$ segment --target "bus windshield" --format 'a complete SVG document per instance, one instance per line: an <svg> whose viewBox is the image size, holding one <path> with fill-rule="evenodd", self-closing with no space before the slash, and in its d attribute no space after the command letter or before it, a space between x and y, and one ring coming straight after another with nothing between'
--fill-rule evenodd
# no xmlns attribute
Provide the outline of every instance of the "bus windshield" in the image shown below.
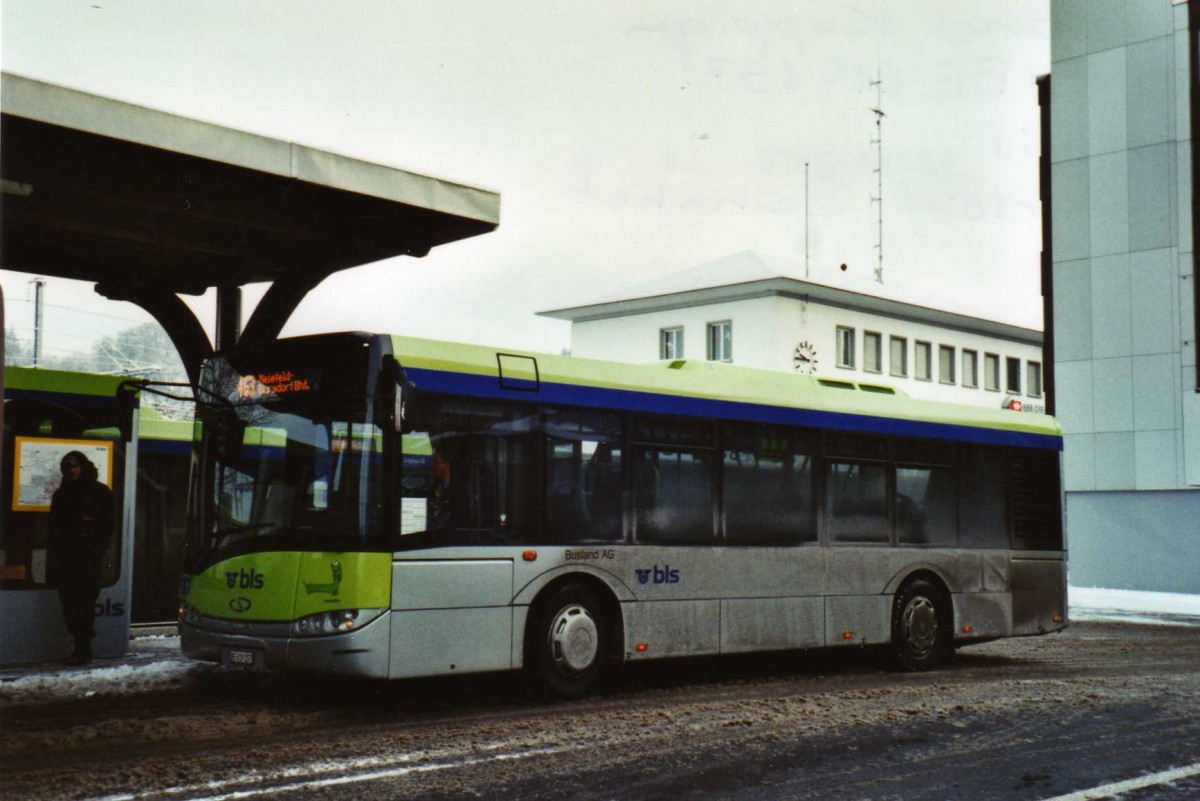
<svg viewBox="0 0 1200 801"><path fill-rule="evenodd" d="M317 359L315 354L264 353L213 358L202 372L196 431L198 466L191 498L189 554L194 563L211 563L234 555L267 550L368 550L384 546L380 485L383 441L382 429L373 421L373 404L368 392L366 349L358 347L356 351L338 349L338 359Z"/></svg>

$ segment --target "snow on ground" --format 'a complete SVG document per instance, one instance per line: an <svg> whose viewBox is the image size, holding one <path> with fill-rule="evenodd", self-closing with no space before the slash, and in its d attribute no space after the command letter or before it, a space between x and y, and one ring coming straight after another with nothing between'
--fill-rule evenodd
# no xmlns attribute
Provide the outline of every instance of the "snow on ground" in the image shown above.
<svg viewBox="0 0 1200 801"><path fill-rule="evenodd" d="M211 669L207 664L185 660L180 651L178 636L135 636L131 641L131 651L127 656L117 659L100 659L85 667L67 667L54 664L0 669L0 710L9 705L58 702L102 696L116 696L153 693L176 689L194 675Z"/></svg>
<svg viewBox="0 0 1200 801"><path fill-rule="evenodd" d="M167 635L137 636L131 640L131 653L124 658L100 660L85 668L44 665L19 668L0 668L0 710L10 705L60 702L102 696L108 697L169 691L181 687L197 675L222 668L185 659L179 651L179 637ZM1200 626L1200 595L1069 587L1069 617L1073 622L1105 621Z"/></svg>
<svg viewBox="0 0 1200 801"><path fill-rule="evenodd" d="M1075 621L1107 621L1178 625L1200 625L1200 595L1111 589L1083 588L1071 586L1068 591L1069 619Z"/></svg>

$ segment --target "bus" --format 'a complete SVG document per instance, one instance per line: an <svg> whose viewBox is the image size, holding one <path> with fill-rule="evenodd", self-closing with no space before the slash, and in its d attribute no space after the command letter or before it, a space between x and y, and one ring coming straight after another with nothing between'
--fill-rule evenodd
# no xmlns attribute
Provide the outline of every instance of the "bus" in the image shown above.
<svg viewBox="0 0 1200 801"><path fill-rule="evenodd" d="M971 642L1059 631L1068 624L1060 478L1061 428L1041 415L912 400L886 386L685 360L636 365L363 333L284 338L266 347L220 354L203 365L197 414L203 420L191 490L180 610L181 646L188 657L251 669L284 669L394 679L521 669L553 696L586 695L615 665L647 659L831 647L886 646L903 669L931 669ZM244 444L250 428L273 432L278 441L270 454Z"/></svg>
<svg viewBox="0 0 1200 801"><path fill-rule="evenodd" d="M5 369L4 424L0 464L0 615L0 664L36 663L61 658L68 652L70 639L62 619L53 566L47 559L48 532L47 527L51 497L60 479L59 462L68 451L83 451L98 468L101 480L112 489L118 524L102 560L102 590L96 604L94 652L98 658L119 656L127 651L129 638L134 482L130 479L136 469L136 438L126 443L117 436L118 416L116 393L124 377L9 366Z"/></svg>
<svg viewBox="0 0 1200 801"><path fill-rule="evenodd" d="M19 615L5 618L28 630L59 629L55 585L46 560L46 509L21 502L10 479L18 458L16 436L26 451L41 439L79 439L115 453L111 485L124 503L126 445L120 440L115 393L128 377L10 366L6 369L13 387L7 399L14 404L0 464L0 493L6 507L0 511L0 594L0 609L26 609ZM194 433L192 420L167 419L150 405L138 407L139 429L136 465L137 484L128 499L133 505L130 573L121 575L122 544L114 543L106 557L105 584L112 582L97 606L97 615L110 619L111 642L99 647L97 653L112 656L121 653L121 638L127 624L175 624L178 614L178 586L182 570L186 523L186 503ZM55 634L36 647L1 650L0 662L33 662L53 658L58 638Z"/></svg>

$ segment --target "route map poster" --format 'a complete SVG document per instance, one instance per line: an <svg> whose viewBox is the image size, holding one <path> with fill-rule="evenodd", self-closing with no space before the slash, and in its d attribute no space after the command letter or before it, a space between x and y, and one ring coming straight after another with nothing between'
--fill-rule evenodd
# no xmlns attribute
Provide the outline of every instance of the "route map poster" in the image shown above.
<svg viewBox="0 0 1200 801"><path fill-rule="evenodd" d="M19 436L15 438L13 510L27 512L49 512L52 496L59 486L62 478L60 464L63 457L71 451L80 451L97 467L100 482L112 488L113 443L105 441L23 437Z"/></svg>

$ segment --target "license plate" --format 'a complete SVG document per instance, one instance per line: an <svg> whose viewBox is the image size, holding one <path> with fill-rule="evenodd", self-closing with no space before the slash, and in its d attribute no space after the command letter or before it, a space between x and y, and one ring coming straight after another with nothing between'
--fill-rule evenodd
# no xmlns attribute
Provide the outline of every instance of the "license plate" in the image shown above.
<svg viewBox="0 0 1200 801"><path fill-rule="evenodd" d="M232 665L244 667L253 667L256 661L254 651L230 649L226 652L228 663Z"/></svg>

